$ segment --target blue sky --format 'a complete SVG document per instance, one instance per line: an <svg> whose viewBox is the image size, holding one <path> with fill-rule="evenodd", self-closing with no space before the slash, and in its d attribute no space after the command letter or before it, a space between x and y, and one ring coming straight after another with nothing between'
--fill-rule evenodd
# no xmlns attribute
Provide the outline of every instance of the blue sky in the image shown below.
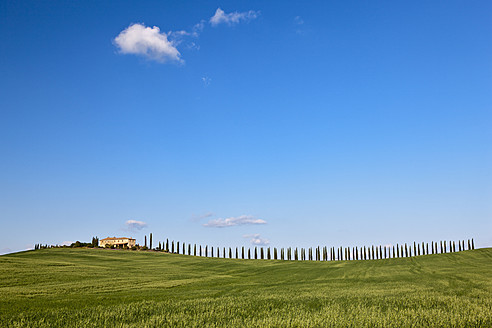
<svg viewBox="0 0 492 328"><path fill-rule="evenodd" d="M30 248L34 243L59 244L75 240L90 241L92 236L134 236L143 244L143 236L152 232L155 240L171 239L219 247L264 244L274 247L346 246L383 245L417 241L475 239L478 247L492 246L492 28L490 1L381 1L375 2L341 1L282 2L272 1L178 1L121 1L117 3L54 1L0 2L0 253Z"/></svg>

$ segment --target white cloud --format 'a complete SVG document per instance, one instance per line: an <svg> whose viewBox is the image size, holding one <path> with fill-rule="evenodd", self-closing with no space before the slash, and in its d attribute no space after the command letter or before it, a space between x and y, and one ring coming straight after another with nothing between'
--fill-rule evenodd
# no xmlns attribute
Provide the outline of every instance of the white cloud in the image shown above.
<svg viewBox="0 0 492 328"><path fill-rule="evenodd" d="M242 215L238 217L221 218L210 220L202 226L209 227L215 227L219 228L236 226L241 225L251 225L264 224L268 223L264 220L255 218L249 215Z"/></svg>
<svg viewBox="0 0 492 328"><path fill-rule="evenodd" d="M139 23L131 25L120 33L114 40L115 45L117 46L122 54L129 54L140 55L152 60L160 62L165 62L169 61L182 62L180 53L175 46L174 42L169 40L166 33L160 33L160 29L155 26L151 28ZM184 31L173 32L179 34L188 33Z"/></svg>
<svg viewBox="0 0 492 328"><path fill-rule="evenodd" d="M205 25L205 20L201 20L199 23L195 24L192 30L191 35L195 37L198 37L203 30Z"/></svg>
<svg viewBox="0 0 492 328"><path fill-rule="evenodd" d="M250 238L250 241L252 245L260 246L264 246L269 244L270 242L268 239L264 238L261 237L260 234L251 234L247 235L243 235L243 238Z"/></svg>
<svg viewBox="0 0 492 328"><path fill-rule="evenodd" d="M294 19L294 23L297 25L302 25L304 24L304 20L299 16L296 16Z"/></svg>
<svg viewBox="0 0 492 328"><path fill-rule="evenodd" d="M205 87L209 86L211 82L211 78L207 77L203 77L201 78L203 83Z"/></svg>
<svg viewBox="0 0 492 328"><path fill-rule="evenodd" d="M144 221L131 220L127 220L125 223L126 226L128 230L133 230L133 231L137 230L141 230L146 227L147 227L147 223L143 222Z"/></svg>
<svg viewBox="0 0 492 328"><path fill-rule="evenodd" d="M246 22L254 19L258 17L259 12L251 10L246 12L237 12L226 13L220 8L218 8L215 13L210 19L209 21L212 26L216 26L223 23L230 25L238 24L242 21Z"/></svg>

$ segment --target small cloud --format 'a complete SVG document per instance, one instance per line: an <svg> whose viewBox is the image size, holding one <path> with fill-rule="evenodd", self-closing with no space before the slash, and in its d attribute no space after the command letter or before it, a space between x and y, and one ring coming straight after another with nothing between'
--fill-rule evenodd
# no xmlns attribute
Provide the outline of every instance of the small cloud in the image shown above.
<svg viewBox="0 0 492 328"><path fill-rule="evenodd" d="M200 220L214 216L215 214L211 212L207 212L201 215L197 215L193 214L191 219L193 220L191 221L200 221Z"/></svg>
<svg viewBox="0 0 492 328"><path fill-rule="evenodd" d="M169 62L167 61L183 62L180 53L175 46L175 42L168 40L168 35L165 33L160 33L160 29L155 26L151 28L139 23L131 25L120 33L114 40L114 44L119 48L120 53L125 54L131 54L138 55L160 62ZM185 31L179 31L177 32L170 32L170 35L174 35L176 37L189 33Z"/></svg>
<svg viewBox="0 0 492 328"><path fill-rule="evenodd" d="M132 220L127 220L125 223L126 226L128 230L132 231L136 231L141 230L147 227L147 223L146 223L142 221Z"/></svg>
<svg viewBox="0 0 492 328"><path fill-rule="evenodd" d="M243 238L250 238L250 241L252 245L259 246L264 246L269 244L270 242L269 240L261 237L260 234L249 234L247 235L243 235Z"/></svg>
<svg viewBox="0 0 492 328"><path fill-rule="evenodd" d="M251 10L246 12L237 12L226 13L220 8L218 8L215 13L210 19L209 21L212 26L216 26L222 23L224 23L231 26L239 23L242 21L247 22L257 18L260 12Z"/></svg>
<svg viewBox="0 0 492 328"><path fill-rule="evenodd" d="M297 25L302 25L304 24L304 20L299 16L296 16L294 19L294 23Z"/></svg>
<svg viewBox="0 0 492 328"><path fill-rule="evenodd" d="M205 20L201 20L201 21L193 26L192 30L191 35L195 37L198 37L203 30L205 25Z"/></svg>
<svg viewBox="0 0 492 328"><path fill-rule="evenodd" d="M209 86L211 82L211 78L207 77L202 77L201 79L205 87Z"/></svg>
<svg viewBox="0 0 492 328"><path fill-rule="evenodd" d="M268 223L264 220L255 218L249 215L242 215L238 217L221 218L210 220L202 226L209 227L214 227L219 228L236 226L241 225L251 225L264 224Z"/></svg>

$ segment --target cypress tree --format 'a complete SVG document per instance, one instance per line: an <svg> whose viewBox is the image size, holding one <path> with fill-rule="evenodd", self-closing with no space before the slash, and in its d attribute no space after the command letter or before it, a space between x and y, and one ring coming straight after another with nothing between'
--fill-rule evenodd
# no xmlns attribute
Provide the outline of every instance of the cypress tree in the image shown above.
<svg viewBox="0 0 492 328"><path fill-rule="evenodd" d="M470 241L469 239L467 240L468 244L468 250L472 249L471 248Z"/></svg>
<svg viewBox="0 0 492 328"><path fill-rule="evenodd" d="M294 258L297 262L298 258L298 249L296 246L294 253Z"/></svg>
<svg viewBox="0 0 492 328"><path fill-rule="evenodd" d="M179 254L179 241L177 241L176 253Z"/></svg>
<svg viewBox="0 0 492 328"><path fill-rule="evenodd" d="M174 241L173 239L171 246L172 253L174 253Z"/></svg>
<svg viewBox="0 0 492 328"><path fill-rule="evenodd" d="M158 250L161 250L161 242L159 242L158 246Z"/></svg>
<svg viewBox="0 0 492 328"><path fill-rule="evenodd" d="M274 260L277 260L277 248L274 248L273 250L274 256L273 254Z"/></svg>
<svg viewBox="0 0 492 328"><path fill-rule="evenodd" d="M458 243L458 249L461 253L462 249L461 247L461 243L459 240ZM453 246L455 246L454 243L453 241Z"/></svg>
<svg viewBox="0 0 492 328"><path fill-rule="evenodd" d="M167 238L166 240L166 250L165 248L166 252L169 252L169 242Z"/></svg>
<svg viewBox="0 0 492 328"><path fill-rule="evenodd" d="M251 259L251 255L250 248L248 248L248 259Z"/></svg>
<svg viewBox="0 0 492 328"><path fill-rule="evenodd" d="M232 250L229 246L229 258L232 258Z"/></svg>
<svg viewBox="0 0 492 328"><path fill-rule="evenodd" d="M387 248L385 245L384 250L384 259L387 259Z"/></svg>
<svg viewBox="0 0 492 328"><path fill-rule="evenodd" d="M201 258L202 254L202 247L200 244L199 249L199 255Z"/></svg>
<svg viewBox="0 0 492 328"><path fill-rule="evenodd" d="M182 254L185 255L185 251L186 249L185 244L183 241L182 248Z"/></svg>
<svg viewBox="0 0 492 328"><path fill-rule="evenodd" d="M226 258L226 247L224 247L223 250L223 258Z"/></svg>
<svg viewBox="0 0 492 328"><path fill-rule="evenodd" d="M474 239L472 238L471 242L471 246L472 248L470 249L474 250L475 249L474 244Z"/></svg>
<svg viewBox="0 0 492 328"><path fill-rule="evenodd" d="M258 257L257 248L255 245L255 252L254 257L255 255L255 261Z"/></svg>
<svg viewBox="0 0 492 328"><path fill-rule="evenodd" d="M197 254L197 248L195 243L194 246L194 251L193 255L196 256Z"/></svg>
<svg viewBox="0 0 492 328"><path fill-rule="evenodd" d="M417 249L415 241L414 242L414 254L417 254Z"/></svg>
<svg viewBox="0 0 492 328"><path fill-rule="evenodd" d="M241 252L241 256L243 260L245 257L245 253L244 246L242 246Z"/></svg>
<svg viewBox="0 0 492 328"><path fill-rule="evenodd" d="M429 255L429 245L427 241L426 245L426 249L424 253L424 255Z"/></svg>
<svg viewBox="0 0 492 328"><path fill-rule="evenodd" d="M270 260L271 258L270 246L269 248L268 246L267 251L267 259Z"/></svg>
<svg viewBox="0 0 492 328"><path fill-rule="evenodd" d="M191 255L191 244L188 244L188 255Z"/></svg>
<svg viewBox="0 0 492 328"><path fill-rule="evenodd" d="M235 255L236 257L234 258L238 259L239 258L238 253L238 249L236 246L235 251Z"/></svg>
<svg viewBox="0 0 492 328"><path fill-rule="evenodd" d="M150 242L149 243L150 247L148 248L152 249L152 233L150 233Z"/></svg>
<svg viewBox="0 0 492 328"><path fill-rule="evenodd" d="M144 239L144 246L147 247L147 237L145 234Z"/></svg>
<svg viewBox="0 0 492 328"><path fill-rule="evenodd" d="M260 247L260 257L263 261L264 257L264 248L262 247Z"/></svg>

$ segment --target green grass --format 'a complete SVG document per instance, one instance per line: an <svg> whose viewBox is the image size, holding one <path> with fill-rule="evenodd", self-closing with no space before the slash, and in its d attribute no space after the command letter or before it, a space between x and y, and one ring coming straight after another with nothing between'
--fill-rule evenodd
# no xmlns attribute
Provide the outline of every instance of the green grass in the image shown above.
<svg viewBox="0 0 492 328"><path fill-rule="evenodd" d="M45 249L0 256L0 327L241 327L422 327L492 327L492 249L482 249L448 254L430 255L411 258L364 261L317 262L217 259L158 253L94 249Z"/></svg>

